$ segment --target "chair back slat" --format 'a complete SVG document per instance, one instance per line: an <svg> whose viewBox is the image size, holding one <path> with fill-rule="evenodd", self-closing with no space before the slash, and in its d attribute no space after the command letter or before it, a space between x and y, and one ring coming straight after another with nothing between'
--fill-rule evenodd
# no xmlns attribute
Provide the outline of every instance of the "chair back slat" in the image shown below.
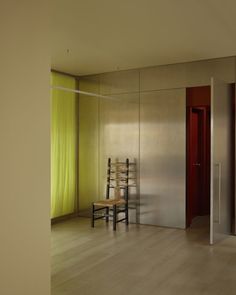
<svg viewBox="0 0 236 295"><path fill-rule="evenodd" d="M120 162L117 158L115 162L111 162L111 158L108 159L107 180L106 199L110 199L110 189L113 188L114 192L114 199L118 200L123 199L128 200L128 195L129 175L129 159L127 158L125 162Z"/></svg>

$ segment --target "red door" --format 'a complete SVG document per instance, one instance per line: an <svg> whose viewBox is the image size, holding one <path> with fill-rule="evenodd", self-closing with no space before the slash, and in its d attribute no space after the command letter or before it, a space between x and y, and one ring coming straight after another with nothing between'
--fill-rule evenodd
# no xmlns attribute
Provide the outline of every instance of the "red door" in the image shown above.
<svg viewBox="0 0 236 295"><path fill-rule="evenodd" d="M210 210L210 114L209 107L205 106L201 107L188 107L188 129L187 162L188 163L187 176L188 189L187 190L187 227L191 224L193 218L197 216L208 215Z"/></svg>

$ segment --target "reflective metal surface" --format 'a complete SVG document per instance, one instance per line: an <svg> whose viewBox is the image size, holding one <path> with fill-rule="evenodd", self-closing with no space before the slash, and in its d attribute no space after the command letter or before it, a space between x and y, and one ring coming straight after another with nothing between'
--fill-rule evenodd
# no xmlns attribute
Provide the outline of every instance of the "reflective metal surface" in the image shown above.
<svg viewBox="0 0 236 295"><path fill-rule="evenodd" d="M117 71L109 73L105 73L100 75L100 90L101 94L110 95L117 94L132 93L139 92L139 70L128 70L124 71Z"/></svg>
<svg viewBox="0 0 236 295"><path fill-rule="evenodd" d="M99 141L99 118L98 114L99 108L99 99L96 97L90 97L86 95L79 95L79 145L78 149L79 157L79 182L78 186L79 190L79 211L81 215L85 214L86 216L88 211L90 211L92 202L98 200L99 195L98 184L99 179L98 172L99 174L98 167L99 157L98 153ZM82 90L94 92L99 94L99 83L95 80L85 80L80 82L79 88Z"/></svg>
<svg viewBox="0 0 236 295"><path fill-rule="evenodd" d="M128 94L126 95L116 95L117 100L100 99L99 112L99 123L100 127L99 132L99 178L100 176L99 185L99 189L101 198L105 197L107 160L110 156L113 161L117 159L124 162L126 158L129 158L131 162L135 163L136 167L133 166L132 170L137 170L131 174L133 178L137 178L130 183L135 184L129 188L129 213L131 222L138 222L139 213L138 210L139 201L138 182L138 177L137 177L139 166L139 94Z"/></svg>
<svg viewBox="0 0 236 295"><path fill-rule="evenodd" d="M185 89L178 89L176 90L166 90L141 93L140 116L140 213L140 223L181 228L185 228L186 178L186 98Z"/></svg>
<svg viewBox="0 0 236 295"><path fill-rule="evenodd" d="M212 78L211 83L211 207L210 230L210 243L212 244L221 239L230 233L231 217L231 171L230 167L231 157L231 110L230 89L229 85L221 81Z"/></svg>
<svg viewBox="0 0 236 295"><path fill-rule="evenodd" d="M141 223L154 224L181 228L185 227L185 143L186 139L185 124L185 92L184 87L203 85L208 85L211 76L217 76L229 82L234 82L235 64L235 57L214 60L146 68L137 70L123 71L95 75L80 78L80 89L85 91L98 93L111 96L118 95L118 102L113 101L84 97L80 100L79 155L79 199L80 209L90 209L91 202L104 197L106 166L108 156L118 158L122 161L127 157L137 162L137 185L139 181L140 161L141 156L141 173L140 177L141 189ZM134 200L135 206L139 203L139 187L131 189L131 196ZM215 165L215 189L219 188L219 168ZM138 221L138 210L131 210L132 221ZM159 90L172 88L183 88L174 90ZM139 93L141 97L141 104L139 109ZM141 119L138 113L141 109Z"/></svg>
<svg viewBox="0 0 236 295"><path fill-rule="evenodd" d="M140 70L140 87L141 91L145 91L165 89L178 88L193 87L205 85L209 85L211 76L216 76L223 79L229 83L235 83L235 57L226 57L228 58L223 58L208 60L174 64L152 67L148 68L144 68Z"/></svg>

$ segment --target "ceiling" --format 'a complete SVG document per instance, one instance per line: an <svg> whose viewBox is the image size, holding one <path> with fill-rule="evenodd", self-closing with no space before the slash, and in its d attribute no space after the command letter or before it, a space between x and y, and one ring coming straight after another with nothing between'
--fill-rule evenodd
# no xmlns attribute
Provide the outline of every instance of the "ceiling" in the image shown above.
<svg viewBox="0 0 236 295"><path fill-rule="evenodd" d="M236 0L82 0L52 0L51 51L52 69L76 75L83 75L152 66L236 55Z"/></svg>

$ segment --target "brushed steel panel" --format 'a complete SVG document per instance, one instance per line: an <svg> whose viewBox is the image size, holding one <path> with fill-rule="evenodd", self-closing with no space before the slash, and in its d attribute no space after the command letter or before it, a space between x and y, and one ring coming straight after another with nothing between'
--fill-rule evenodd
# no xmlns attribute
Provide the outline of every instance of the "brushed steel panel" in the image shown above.
<svg viewBox="0 0 236 295"><path fill-rule="evenodd" d="M138 92L139 90L139 70L128 70L126 71L120 71L109 73L105 73L100 75L101 87L100 89L102 94L110 95L111 94L118 94L125 93Z"/></svg>
<svg viewBox="0 0 236 295"><path fill-rule="evenodd" d="M99 156L98 152L99 144L99 99L96 97L91 97L79 94L79 99L79 145L78 149L79 159L79 179L78 183L79 201L79 213L82 215L88 215L91 209L91 203L99 199L99 194ZM93 75L95 76L84 77L79 80L79 90L98 93L100 88L99 81L99 75Z"/></svg>
<svg viewBox="0 0 236 295"><path fill-rule="evenodd" d="M185 87L199 86L204 85L210 85L211 78L212 76L216 76L220 78L221 79L223 79L229 83L232 83L235 79L235 68L234 70L235 57L229 57L225 58L213 59L209 60L196 62L186 64L186 80Z"/></svg>
<svg viewBox="0 0 236 295"><path fill-rule="evenodd" d="M210 243L212 244L230 234L231 220L231 145L231 117L232 112L231 109L231 99L230 88L228 84L216 79L212 79L211 86L211 196Z"/></svg>
<svg viewBox="0 0 236 295"><path fill-rule="evenodd" d="M119 95L115 96L116 100L106 99L100 99L100 134L99 150L100 181L100 197L104 199L105 193L107 165L107 160L110 156L114 162L115 158L123 162L127 158L136 163L136 169L138 174L139 158L139 94L128 94L126 95ZM138 186L129 189L130 218L131 222L138 222L139 211L138 213L139 197Z"/></svg>
<svg viewBox="0 0 236 295"><path fill-rule="evenodd" d="M185 209L186 198L185 194L186 178L186 108L185 89L179 89L177 90L155 91L141 94L140 111L140 223L181 228L185 228Z"/></svg>
<svg viewBox="0 0 236 295"><path fill-rule="evenodd" d="M79 183L78 187L79 193L79 212L88 211L91 207L91 203L98 200L99 194L99 189L98 191L99 183L99 178L98 176L99 172L98 167L99 159L98 154L99 132L99 123L98 116L99 104L99 100L95 97L91 97L80 95L79 100L79 151L78 149L79 157Z"/></svg>
<svg viewBox="0 0 236 295"><path fill-rule="evenodd" d="M79 88L80 90L89 92L99 94L100 92L100 75L91 75L89 76L84 76L79 78Z"/></svg>
<svg viewBox="0 0 236 295"><path fill-rule="evenodd" d="M159 90L163 89L180 88L196 86L210 85L210 80L212 76L216 76L227 81L229 83L235 82L235 57L230 57L228 58L224 58L208 60L193 62L159 66L155 67L140 69L140 90L142 91Z"/></svg>

